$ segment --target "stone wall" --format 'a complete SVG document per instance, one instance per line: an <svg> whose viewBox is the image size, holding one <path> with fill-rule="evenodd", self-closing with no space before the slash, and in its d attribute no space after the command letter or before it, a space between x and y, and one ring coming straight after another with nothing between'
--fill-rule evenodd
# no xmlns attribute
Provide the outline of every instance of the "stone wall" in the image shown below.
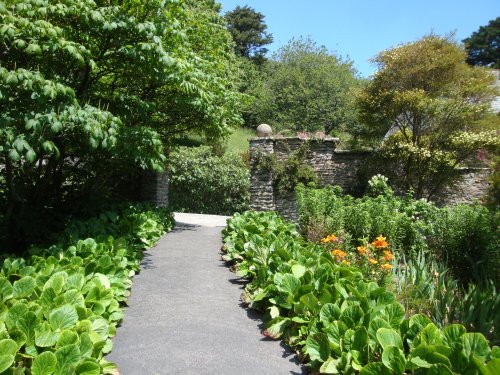
<svg viewBox="0 0 500 375"><path fill-rule="evenodd" d="M141 184L141 200L145 202L150 202L154 204L159 207L168 207L168 172L162 173L147 173L143 174Z"/></svg>
<svg viewBox="0 0 500 375"><path fill-rule="evenodd" d="M378 172L367 169L370 152L360 152L336 150L339 140L335 138L326 138L324 139L308 139L309 146L305 161L309 165L315 170L321 185L338 185L348 194L358 195L363 193L368 179ZM279 194L274 187L274 177L271 172L258 167L257 162L259 153L270 154L275 154L278 160L284 160L305 141L297 137L283 138L268 138L257 138L250 140L250 166L251 170L250 193L250 207L255 210L266 210L275 211L292 220L297 220L297 210L294 194ZM487 180L490 170L486 168L467 168L456 171L462 175L461 181L453 186L453 188L442 192L436 199L436 203L443 205L461 203L469 203L484 196L488 188Z"/></svg>

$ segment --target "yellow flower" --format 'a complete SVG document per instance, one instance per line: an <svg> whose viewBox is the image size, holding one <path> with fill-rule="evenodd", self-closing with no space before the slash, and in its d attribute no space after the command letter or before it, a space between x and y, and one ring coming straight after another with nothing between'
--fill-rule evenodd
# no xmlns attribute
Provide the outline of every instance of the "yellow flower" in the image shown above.
<svg viewBox="0 0 500 375"><path fill-rule="evenodd" d="M357 251L360 253L358 254L365 255L367 254L367 249L363 246L359 246L358 248L357 246Z"/></svg>
<svg viewBox="0 0 500 375"><path fill-rule="evenodd" d="M335 234L331 234L321 239L320 242L324 244L326 243L330 243L335 242L339 239L338 238Z"/></svg>
<svg viewBox="0 0 500 375"><path fill-rule="evenodd" d="M391 264L385 263L386 264L382 264L380 267L382 270L387 271L391 270L393 268Z"/></svg>
<svg viewBox="0 0 500 375"><path fill-rule="evenodd" d="M388 262L394 259L394 255L388 250L384 250L384 259L387 263Z"/></svg>
<svg viewBox="0 0 500 375"><path fill-rule="evenodd" d="M377 260L373 258L370 258L368 259L369 263L373 265L378 264L378 261Z"/></svg>
<svg viewBox="0 0 500 375"><path fill-rule="evenodd" d="M345 258L347 254L341 250L340 249L336 249L332 251L331 254L337 258L341 258L341 259Z"/></svg>
<svg viewBox="0 0 500 375"><path fill-rule="evenodd" d="M375 239L372 243L372 245L379 249L383 248L387 248L388 247L388 243L386 241L386 237L384 237L381 235Z"/></svg>
<svg viewBox="0 0 500 375"><path fill-rule="evenodd" d="M344 260L343 259L342 263L348 266L350 266L351 262Z"/></svg>

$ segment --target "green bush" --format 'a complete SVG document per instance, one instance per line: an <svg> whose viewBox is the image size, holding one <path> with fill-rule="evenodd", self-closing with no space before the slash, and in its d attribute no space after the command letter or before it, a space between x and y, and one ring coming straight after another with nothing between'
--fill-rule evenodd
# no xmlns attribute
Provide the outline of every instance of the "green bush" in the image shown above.
<svg viewBox="0 0 500 375"><path fill-rule="evenodd" d="M484 276L496 282L500 281L500 255L497 250L499 246L499 241L493 214L487 208L477 205L473 206L459 205L453 207L439 208L423 199L415 200L410 195L401 198L389 194L390 191L379 187L384 193L375 197L367 196L356 198L342 194L339 188L332 187L320 188L299 186L297 190L300 229L310 240L315 241L329 234L348 233L356 246L379 235L386 236L396 254L412 258L421 251L430 252L452 270L454 275L464 282L472 280L483 281Z"/></svg>
<svg viewBox="0 0 500 375"><path fill-rule="evenodd" d="M235 263L234 268L238 274L250 280L245 289L244 299L253 307L265 312L266 330L264 334L273 338L281 338L299 351L301 357L316 372L331 374L352 374L369 375L414 373L419 374L497 374L500 364L500 347L491 348L486 338L480 333L468 333L463 325L455 324L439 329L426 315L418 314L409 316L402 305L395 300L395 295L371 280L365 278L358 269L338 262L331 253L318 244L306 243L292 225L286 223L274 213L261 213L247 212L242 215L237 214L229 221L224 233L224 260Z"/></svg>
<svg viewBox="0 0 500 375"><path fill-rule="evenodd" d="M492 343L500 344L500 295L492 281L486 281L476 284L470 283L466 288L458 282L444 265L438 262L429 254L422 252L415 257L408 259L402 258L397 260L392 275L393 283L388 287L394 291L398 299L405 307L408 312L426 314L440 328L448 324L457 323L463 324L470 331L482 332Z"/></svg>
<svg viewBox="0 0 500 375"><path fill-rule="evenodd" d="M115 211L105 212L96 219L72 222L60 236L57 243L47 248L32 247L29 251L30 255L24 258L4 257L0 271L0 373L17 374L117 374L117 367L103 359L103 355L111 351L116 328L123 317L122 309L130 293L131 279L138 270L144 249L153 245L163 233L173 227L173 215L167 210L125 206Z"/></svg>
<svg viewBox="0 0 500 375"><path fill-rule="evenodd" d="M209 147L185 148L181 147L171 154L169 166L169 199L172 209L177 211L210 214L231 214L248 210L249 200L249 170L243 161L240 155L228 153L221 157L213 155Z"/></svg>

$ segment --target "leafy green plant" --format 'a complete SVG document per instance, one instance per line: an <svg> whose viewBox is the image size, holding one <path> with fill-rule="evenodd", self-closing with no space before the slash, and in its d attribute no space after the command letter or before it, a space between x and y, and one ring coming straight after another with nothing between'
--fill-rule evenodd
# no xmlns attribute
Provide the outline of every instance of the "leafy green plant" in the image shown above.
<svg viewBox="0 0 500 375"><path fill-rule="evenodd" d="M284 194L293 192L298 184L318 183L318 177L313 168L305 163L305 160L310 147L308 142L304 141L296 150L291 151L284 142L283 147L287 147L287 158L279 158L275 153L269 154L265 154L257 150L256 155L256 169L265 170L271 172L273 179L274 187L279 193Z"/></svg>
<svg viewBox="0 0 500 375"><path fill-rule="evenodd" d="M265 312L266 330L264 334L273 338L282 338L301 353L301 357L313 370L328 374L435 374L472 373L495 374L500 364L500 349L496 347L491 348L486 338L479 333L468 333L462 325L450 325L440 330L427 316L418 314L407 317L404 307L395 300L395 295L364 277L358 269L338 262L330 252L315 244L305 242L292 225L285 222L274 213L247 212L233 217L224 231L224 259L234 263L233 267L236 272L249 280L243 298L253 307Z"/></svg>
<svg viewBox="0 0 500 375"><path fill-rule="evenodd" d="M500 296L493 281L487 280L477 283L470 283L465 287L456 279L448 269L429 254L421 251L417 256L408 259L402 258L396 261L397 266L393 268L393 283L388 287L395 292L398 299L409 313L422 313L430 317L437 326L442 327L448 324L457 323L463 324L468 330L480 332L495 344L500 344Z"/></svg>
<svg viewBox="0 0 500 375"><path fill-rule="evenodd" d="M169 200L172 208L177 211L213 214L230 214L248 209L249 201L249 170L240 155L228 153L221 157L213 154L208 146L192 148L180 148L171 154L169 164Z"/></svg>
<svg viewBox="0 0 500 375"><path fill-rule="evenodd" d="M122 308L130 293L131 279L138 270L144 249L153 245L163 233L173 227L173 217L170 211L131 206L104 213L99 217L84 222L78 221L72 222L59 237L59 242L47 248L30 248L30 255L25 258L8 257L3 260L0 272L0 373L19 373L37 375L85 374L89 375L115 374L117 370L115 365L103 359L103 355L111 351L116 328L123 317Z"/></svg>
<svg viewBox="0 0 500 375"><path fill-rule="evenodd" d="M360 245L367 240L383 234L391 244L394 253L407 258L413 258L421 251L429 251L450 269L455 277L466 283L470 281L482 282L483 275L497 283L500 278L500 260L498 250L499 242L493 213L483 206L458 205L453 207L439 208L424 199L414 200L410 193L405 197L397 197L386 192L375 197L366 196L359 198L341 194L340 189L332 187L319 188L299 186L297 190L300 229L306 237L314 242L330 234L348 233L350 237Z"/></svg>

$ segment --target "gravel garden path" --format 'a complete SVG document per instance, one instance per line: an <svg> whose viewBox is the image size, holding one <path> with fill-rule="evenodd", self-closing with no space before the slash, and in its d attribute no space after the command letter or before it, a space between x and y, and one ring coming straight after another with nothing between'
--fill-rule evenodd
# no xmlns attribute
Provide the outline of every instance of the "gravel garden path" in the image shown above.
<svg viewBox="0 0 500 375"><path fill-rule="evenodd" d="M278 341L267 340L261 333L261 320L258 313L241 307L240 297L244 284L226 266L220 258L221 232L227 218L222 216L187 214L176 214L177 226L173 231L163 237L156 246L147 252L142 264L142 270L134 279L132 292L122 325L118 328L113 350L105 359L116 363L120 369L120 375L160 375L183 374L219 375L240 374L257 375L306 374L305 369L297 363L297 357Z"/></svg>

